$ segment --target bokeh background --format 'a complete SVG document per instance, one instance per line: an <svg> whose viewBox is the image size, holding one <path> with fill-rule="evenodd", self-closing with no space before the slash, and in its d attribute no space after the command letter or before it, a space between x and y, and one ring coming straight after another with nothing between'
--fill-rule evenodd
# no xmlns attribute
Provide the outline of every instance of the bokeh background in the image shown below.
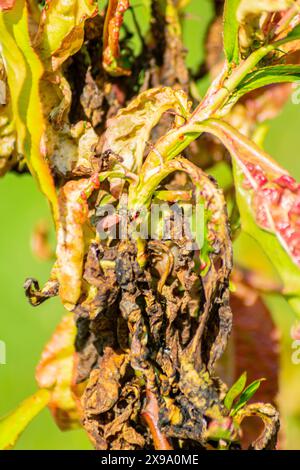
<svg viewBox="0 0 300 470"><path fill-rule="evenodd" d="M34 226L39 220L50 220L49 207L29 175L18 176L14 174L8 174L0 182L0 219L1 223L0 238L0 339L6 343L7 353L7 365L0 365L0 416L4 415L21 401L36 390L34 371L44 345L49 338L64 311L58 300L54 298L37 308L30 307L24 295L23 286L25 278L31 276L36 278L42 283L48 279L52 262L43 262L35 258L32 252L30 242ZM271 309L272 315L281 332L281 356L279 404L284 428L284 448L289 449L300 449L300 365L293 365L291 359L292 352L291 327L295 320L294 315L284 300L278 296L266 296L265 299ZM300 112L300 105L295 105L290 101L278 118L269 123L269 132L265 146L266 150L292 174L296 179L300 180L300 162L299 158L300 138L299 126ZM51 418L49 411L45 410L32 423L19 440L17 449L88 449L92 447L83 431L60 432ZM197 67L203 57L203 40L208 22L212 14L212 2L208 0L192 0L188 8L184 31L185 44L188 50L188 65L192 68ZM256 247L244 238L235 247L235 255L243 253L245 261L257 264L262 262L261 254ZM133 0L132 4L140 21L144 21L146 13L145 6L148 0ZM201 92L206 86L205 81L198 86ZM132 26L131 19L127 17L128 24Z"/></svg>

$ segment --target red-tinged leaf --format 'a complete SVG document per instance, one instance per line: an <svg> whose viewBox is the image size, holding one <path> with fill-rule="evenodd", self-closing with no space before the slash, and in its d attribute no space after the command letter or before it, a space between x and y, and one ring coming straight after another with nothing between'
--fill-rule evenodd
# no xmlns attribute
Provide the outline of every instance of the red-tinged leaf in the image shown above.
<svg viewBox="0 0 300 470"><path fill-rule="evenodd" d="M71 391L73 372L74 340L75 342L76 329L74 319L72 314L65 315L44 350L40 362L37 367L36 372L36 378L39 386L50 391L51 395L49 403L49 407L59 427L64 430L76 427L79 423L79 417L77 407Z"/></svg>
<svg viewBox="0 0 300 470"><path fill-rule="evenodd" d="M7 10L11 10L16 2L16 0L0 0L0 9L4 11Z"/></svg>
<svg viewBox="0 0 300 470"><path fill-rule="evenodd" d="M284 284L283 292L287 297L295 311L300 312L300 191L300 185L267 154L229 125L221 121L215 120L209 120L201 126L202 130L210 132L220 139L229 151L233 159L237 200L240 210L243 229L247 232L260 244L278 272Z"/></svg>
<svg viewBox="0 0 300 470"><path fill-rule="evenodd" d="M124 15L129 7L129 0L109 0L108 7L105 20L103 42L103 66L106 71L113 76L130 75L131 71L123 67L121 63L119 42L120 30L123 23Z"/></svg>
<svg viewBox="0 0 300 470"><path fill-rule="evenodd" d="M235 276L234 281L236 288L235 293L231 295L231 306L233 314L233 328L234 374L237 379L243 371L247 370L249 381L253 381L259 377L265 377L266 380L256 393L255 400L267 403L275 404L279 388L279 334L272 320L270 312L257 292ZM258 434L260 427L256 420L246 420L243 424L243 433L242 442L245 444L254 441Z"/></svg>

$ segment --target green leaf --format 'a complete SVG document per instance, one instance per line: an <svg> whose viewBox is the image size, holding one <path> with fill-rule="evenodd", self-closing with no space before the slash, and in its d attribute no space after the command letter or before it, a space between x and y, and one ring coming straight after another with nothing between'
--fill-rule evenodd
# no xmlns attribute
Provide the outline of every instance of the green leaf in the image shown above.
<svg viewBox="0 0 300 470"><path fill-rule="evenodd" d="M25 400L18 408L6 417L0 420L0 449L4 450L12 448L15 444L18 438L35 416L48 404L50 397L50 392L44 389L41 389L33 395Z"/></svg>
<svg viewBox="0 0 300 470"><path fill-rule="evenodd" d="M234 401L242 392L243 391L246 384L247 378L247 374L245 371L240 377L232 386L227 393L224 400L224 404L227 409L230 410Z"/></svg>
<svg viewBox="0 0 300 470"><path fill-rule="evenodd" d="M264 378L255 381L250 384L244 391L241 395L240 398L234 406L231 411L230 415L233 416L241 409L242 409L253 396L259 388L261 384L261 382L265 380Z"/></svg>
<svg viewBox="0 0 300 470"><path fill-rule="evenodd" d="M241 82L236 92L236 96L239 98L245 94L251 91L261 87L277 83L281 83L288 82L292 83L298 81L300 77L300 65L278 65L272 66L264 67L247 75L245 79Z"/></svg>
<svg viewBox="0 0 300 470"><path fill-rule="evenodd" d="M225 0L223 22L224 20L224 49L227 60L229 63L233 62L238 64L239 56L239 42L238 38L239 24L237 17L237 10L241 0Z"/></svg>
<svg viewBox="0 0 300 470"><path fill-rule="evenodd" d="M276 42L277 45L279 46L287 43L292 41L299 40L300 38L300 24L298 24L286 37Z"/></svg>
<svg viewBox="0 0 300 470"><path fill-rule="evenodd" d="M299 246L300 241L299 226L300 215L299 210L300 199L298 194L299 184L267 154L256 145L229 125L221 121L211 119L199 125L199 129L211 133L220 139L222 143L226 146L232 157L237 201L241 217L242 228L259 244L268 257L278 273L282 283L282 292L298 316L300 316L300 269Z"/></svg>

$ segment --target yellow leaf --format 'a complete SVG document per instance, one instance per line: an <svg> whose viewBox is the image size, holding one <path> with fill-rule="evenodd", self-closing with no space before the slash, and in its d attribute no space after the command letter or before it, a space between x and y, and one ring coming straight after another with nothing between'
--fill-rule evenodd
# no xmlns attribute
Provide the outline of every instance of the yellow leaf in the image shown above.
<svg viewBox="0 0 300 470"><path fill-rule="evenodd" d="M21 403L19 407L5 418L0 421L0 449L4 450L12 448L20 435L31 421L48 403L51 394L46 390L42 389Z"/></svg>
<svg viewBox="0 0 300 470"><path fill-rule="evenodd" d="M7 73L11 98L11 102L15 126L17 133L17 151L24 156L31 172L38 182L41 190L47 197L52 207L54 218L57 219L57 200L54 182L47 162L45 158L45 147L41 141L45 131L45 126L43 112L39 94L39 86L44 70L39 58L32 46L28 24L28 10L27 3L23 0L18 0L12 9L7 11L0 11L0 26L1 32L0 41L1 53L3 57Z"/></svg>

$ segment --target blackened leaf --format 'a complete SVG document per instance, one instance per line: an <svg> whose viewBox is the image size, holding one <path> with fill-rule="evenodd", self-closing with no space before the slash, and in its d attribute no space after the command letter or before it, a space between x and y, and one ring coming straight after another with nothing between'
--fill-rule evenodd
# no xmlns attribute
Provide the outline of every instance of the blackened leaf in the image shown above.
<svg viewBox="0 0 300 470"><path fill-rule="evenodd" d="M37 280L32 278L27 278L24 285L25 294L29 301L32 306L37 306L39 305L48 299L57 295L58 293L58 281L54 278L50 279L41 290L39 284Z"/></svg>

